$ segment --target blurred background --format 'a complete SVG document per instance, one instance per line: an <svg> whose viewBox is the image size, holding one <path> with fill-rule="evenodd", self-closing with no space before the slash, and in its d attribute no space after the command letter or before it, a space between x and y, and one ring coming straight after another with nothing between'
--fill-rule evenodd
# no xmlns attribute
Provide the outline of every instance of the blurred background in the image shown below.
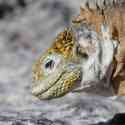
<svg viewBox="0 0 125 125"><path fill-rule="evenodd" d="M36 59L40 56L42 52L46 50L52 43L57 34L65 28L65 27L70 25L71 20L74 15L78 14L81 0L75 0L77 1L69 0L0 0L0 111L4 110L13 109L23 109L32 107L32 96L30 91L31 81L31 70L32 65Z"/></svg>
<svg viewBox="0 0 125 125"><path fill-rule="evenodd" d="M69 96L60 98L56 100L46 101L41 101L32 96L30 90L32 79L32 65L39 56L50 46L57 35L60 32L66 27L70 26L72 18L79 13L79 8L82 2L88 0L0 0L0 125L25 125L19 122L12 124L7 121L17 121L21 118L23 122L27 121L26 125L31 125L29 121L31 122L35 116L36 121L39 121L39 125L53 125L58 125L54 123L58 123L60 125L80 125L94 123L106 120L113 117L113 115L119 112L125 112L125 98L118 98L114 100L109 98L97 96L90 96L85 94L79 93ZM96 0L99 2L101 0ZM64 123L67 122L67 124Z"/></svg>

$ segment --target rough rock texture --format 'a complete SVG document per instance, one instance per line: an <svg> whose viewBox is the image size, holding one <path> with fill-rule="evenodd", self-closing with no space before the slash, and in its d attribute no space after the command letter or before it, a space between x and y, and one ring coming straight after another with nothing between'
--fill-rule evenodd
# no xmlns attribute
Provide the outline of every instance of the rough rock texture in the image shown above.
<svg viewBox="0 0 125 125"><path fill-rule="evenodd" d="M64 27L69 25L72 16L76 14L79 10L80 0L75 1L69 0L70 1L62 0L35 0L35 2L32 0L26 0L29 1L25 9L21 9L16 5L17 9L14 9L14 13L10 14L7 13L8 16L2 17L0 20L0 125L28 125L32 124L45 125L80 125L85 124L85 125L97 123L102 121L106 121L113 117L114 114L121 112L125 112L125 101L124 97L119 97L113 100L108 98L98 96L94 96L85 94L74 94L74 96L71 94L59 99L48 101L40 101L31 96L30 88L31 82L31 68L32 64L38 57L52 42L57 33L61 31Z"/></svg>
<svg viewBox="0 0 125 125"><path fill-rule="evenodd" d="M4 124L8 124L9 125L13 123L15 125L21 124L27 125L32 123L34 125L60 125L88 125L93 124L97 125L101 123L105 123L107 125L120 125L118 124L109 124L109 122L113 116L114 115L119 112L124 112L124 104L120 102L124 101L121 99L112 100L96 96L81 95L73 94L75 95L70 94L62 98L54 100L41 102L37 100L35 102L28 105L29 107L25 109L19 109L17 110L8 108L1 110L0 120L2 125ZM122 120L124 118L120 117L118 121Z"/></svg>

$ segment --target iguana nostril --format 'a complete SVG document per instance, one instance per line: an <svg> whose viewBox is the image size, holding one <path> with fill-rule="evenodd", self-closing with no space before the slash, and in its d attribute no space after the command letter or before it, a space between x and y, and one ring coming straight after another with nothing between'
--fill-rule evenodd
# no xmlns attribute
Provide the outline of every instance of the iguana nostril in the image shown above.
<svg viewBox="0 0 125 125"><path fill-rule="evenodd" d="M45 68L49 68L52 69L53 68L55 63L54 62L53 60L49 60L45 65Z"/></svg>

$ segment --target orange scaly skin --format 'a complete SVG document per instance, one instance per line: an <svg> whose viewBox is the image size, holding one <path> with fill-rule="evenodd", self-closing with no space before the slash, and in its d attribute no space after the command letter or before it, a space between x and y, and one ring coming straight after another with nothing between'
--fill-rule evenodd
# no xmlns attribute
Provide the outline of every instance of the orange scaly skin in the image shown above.
<svg viewBox="0 0 125 125"><path fill-rule="evenodd" d="M74 36L72 30L67 28L63 31L64 32L59 33L57 37L50 48L49 47L48 52L56 52L61 54L66 58L72 57L73 55L73 50L72 50L75 44L74 39L75 41L75 37L72 36Z"/></svg>
<svg viewBox="0 0 125 125"><path fill-rule="evenodd" d="M125 5L116 5L118 6L113 6L109 8L103 9L102 10L98 8L96 9L91 9L89 8L85 9L81 8L80 10L80 14L76 17L73 20L73 24L85 23L86 24L91 26L96 32L100 33L101 25L103 24L107 24L109 27L110 32L111 36L112 39L116 40L120 43L119 47L120 46L116 55L115 56L116 64L114 68L114 72L112 76L113 85L115 89L117 94L120 95L125 95Z"/></svg>

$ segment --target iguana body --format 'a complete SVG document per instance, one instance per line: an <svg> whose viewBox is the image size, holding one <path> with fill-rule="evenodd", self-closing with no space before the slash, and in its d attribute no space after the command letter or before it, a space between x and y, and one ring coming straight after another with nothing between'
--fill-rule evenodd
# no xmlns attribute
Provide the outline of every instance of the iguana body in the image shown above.
<svg viewBox="0 0 125 125"><path fill-rule="evenodd" d="M113 79L115 86L117 86L117 88L122 88L118 86L124 86L125 82L125 73L124 75L125 69L125 3L123 4L119 4L112 6L110 6L104 9L97 8L95 9L91 9L87 8L85 9L81 8L80 15L74 18L73 21L73 22L77 24L78 23L85 23L92 27L94 30L100 34L101 25L103 24L107 24L109 28L110 32L110 35L112 39L117 40L120 44L116 56L115 54L116 63L117 61L116 67L117 67L114 71L113 75ZM122 91L118 91L119 94L124 94L120 92ZM119 80L120 79L122 80Z"/></svg>

